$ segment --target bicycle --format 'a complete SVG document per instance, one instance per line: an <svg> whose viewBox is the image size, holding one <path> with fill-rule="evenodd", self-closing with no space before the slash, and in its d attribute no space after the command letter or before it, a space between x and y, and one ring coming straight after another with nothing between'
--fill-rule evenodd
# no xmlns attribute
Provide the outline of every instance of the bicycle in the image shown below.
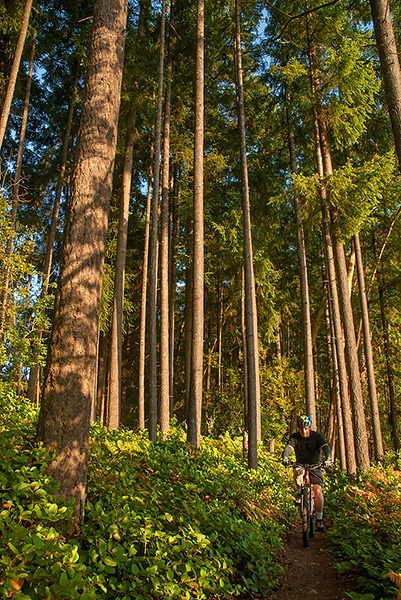
<svg viewBox="0 0 401 600"><path fill-rule="evenodd" d="M300 502L299 507L300 515L302 523L302 532L303 544L304 548L309 547L310 538L314 538L316 531L316 517L314 491L313 485L310 480L310 471L317 468L322 469L323 464L303 464L296 462L291 465L294 468L299 467L303 469L303 478L301 486Z"/></svg>

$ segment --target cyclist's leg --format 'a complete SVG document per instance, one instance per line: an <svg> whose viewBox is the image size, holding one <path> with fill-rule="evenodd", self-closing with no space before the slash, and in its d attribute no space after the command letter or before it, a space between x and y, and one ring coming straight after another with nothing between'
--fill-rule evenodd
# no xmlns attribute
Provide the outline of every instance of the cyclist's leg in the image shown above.
<svg viewBox="0 0 401 600"><path fill-rule="evenodd" d="M315 507L317 522L317 530L321 532L324 528L323 521L324 497L322 489L323 481L323 472L319 469L315 469L310 473L311 481L313 485L315 500Z"/></svg>
<svg viewBox="0 0 401 600"><path fill-rule="evenodd" d="M299 494L300 494L303 480L304 470L302 467L294 467L293 472L294 480L298 495Z"/></svg>
<svg viewBox="0 0 401 600"><path fill-rule="evenodd" d="M323 514L324 504L324 497L321 485L317 483L314 483L313 486L314 490L315 504L315 508L316 512L319 516Z"/></svg>

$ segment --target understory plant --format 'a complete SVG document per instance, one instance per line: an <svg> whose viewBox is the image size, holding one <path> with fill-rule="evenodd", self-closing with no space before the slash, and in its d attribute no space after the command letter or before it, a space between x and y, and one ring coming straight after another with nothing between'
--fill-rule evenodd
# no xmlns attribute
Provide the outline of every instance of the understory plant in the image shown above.
<svg viewBox="0 0 401 600"><path fill-rule="evenodd" d="M0 596L18 600L89 599L218 598L223 599L247 593L267 595L275 586L281 571L279 556L282 546L281 533L293 514L282 472L268 455L261 453L259 470L249 471L242 456L241 443L226 436L217 440L203 439L200 451L196 453L186 446L184 433L176 427L167 439L151 444L143 434L125 430L109 431L97 424L92 427L85 521L79 533L72 526L73 505L57 499L57 484L45 473L51 457L35 440L37 409L3 386L0 390L0 473L1 489L0 512Z"/></svg>
<svg viewBox="0 0 401 600"><path fill-rule="evenodd" d="M397 595L396 581L400 580L401 566L401 480L400 471L397 467L397 461L393 460L389 466L374 466L366 473L359 475L357 482L351 484L344 474L338 474L330 479L330 489L327 493L330 516L333 521L328 533L331 548L338 558L337 566L340 572L348 572L355 575L361 594L351 593L350 597L354 600L393 600Z"/></svg>

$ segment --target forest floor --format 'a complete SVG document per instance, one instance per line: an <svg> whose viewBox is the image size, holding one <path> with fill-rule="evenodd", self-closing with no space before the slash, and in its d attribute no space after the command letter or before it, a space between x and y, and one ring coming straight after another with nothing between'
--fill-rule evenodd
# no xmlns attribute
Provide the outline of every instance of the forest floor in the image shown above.
<svg viewBox="0 0 401 600"><path fill-rule="evenodd" d="M355 577L340 574L335 567L336 558L327 551L327 532L316 533L315 537L311 540L308 548L303 547L301 528L301 524L299 520L288 533L285 542L285 547L282 559L285 571L283 575L280 588L268 600L299 600L299 598L315 598L319 600L350 600L346 592L357 591ZM330 528L330 524L326 519L325 525Z"/></svg>

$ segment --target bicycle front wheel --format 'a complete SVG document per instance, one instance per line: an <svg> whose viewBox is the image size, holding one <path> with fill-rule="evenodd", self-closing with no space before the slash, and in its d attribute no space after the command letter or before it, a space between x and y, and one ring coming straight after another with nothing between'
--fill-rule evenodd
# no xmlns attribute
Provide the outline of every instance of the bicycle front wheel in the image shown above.
<svg viewBox="0 0 401 600"><path fill-rule="evenodd" d="M302 527L303 547L309 547L310 529L310 511L308 489L304 488L301 495L301 511Z"/></svg>
<svg viewBox="0 0 401 600"><path fill-rule="evenodd" d="M315 535L316 531L316 515L314 503L314 495L313 490L312 488L310 495L310 515L309 524L310 536L312 539Z"/></svg>

